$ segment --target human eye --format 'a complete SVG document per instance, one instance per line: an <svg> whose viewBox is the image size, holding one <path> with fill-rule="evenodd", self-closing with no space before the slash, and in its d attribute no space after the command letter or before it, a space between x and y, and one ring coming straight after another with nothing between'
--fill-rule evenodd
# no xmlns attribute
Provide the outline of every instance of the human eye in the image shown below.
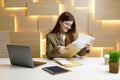
<svg viewBox="0 0 120 80"><path fill-rule="evenodd" d="M65 23L65 25L71 25L69 23Z"/></svg>

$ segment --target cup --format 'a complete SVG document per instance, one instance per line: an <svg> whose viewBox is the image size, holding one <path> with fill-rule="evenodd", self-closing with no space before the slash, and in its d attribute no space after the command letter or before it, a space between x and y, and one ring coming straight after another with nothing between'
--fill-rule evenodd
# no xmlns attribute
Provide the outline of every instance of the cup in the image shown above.
<svg viewBox="0 0 120 80"><path fill-rule="evenodd" d="M105 65L107 65L109 64L109 54L106 54L104 55Z"/></svg>

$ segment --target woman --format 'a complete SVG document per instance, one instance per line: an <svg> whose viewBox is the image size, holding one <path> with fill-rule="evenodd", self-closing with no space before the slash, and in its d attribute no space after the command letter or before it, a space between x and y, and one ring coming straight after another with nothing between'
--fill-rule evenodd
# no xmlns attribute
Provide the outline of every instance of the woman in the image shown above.
<svg viewBox="0 0 120 80"><path fill-rule="evenodd" d="M51 59L55 58L60 57L59 54L64 54L67 50L68 49L64 46L66 46L76 40L78 36L76 32L76 27L75 20L72 14L68 12L63 12L65 13L62 13L59 17L55 26L52 31L47 34L46 37L46 54L49 59ZM86 47L80 50L77 54L78 55L82 56L88 53L89 53L89 49L91 44L86 44Z"/></svg>

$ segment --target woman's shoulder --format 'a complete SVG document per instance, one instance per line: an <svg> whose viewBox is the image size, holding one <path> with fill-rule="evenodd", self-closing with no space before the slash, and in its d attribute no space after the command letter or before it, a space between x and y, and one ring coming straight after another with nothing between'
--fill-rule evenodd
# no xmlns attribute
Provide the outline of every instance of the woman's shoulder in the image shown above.
<svg viewBox="0 0 120 80"><path fill-rule="evenodd" d="M59 34L57 33L49 33L45 36L48 38L59 37Z"/></svg>
<svg viewBox="0 0 120 80"><path fill-rule="evenodd" d="M56 34L54 33L49 33L45 36L49 37L50 36L54 36Z"/></svg>

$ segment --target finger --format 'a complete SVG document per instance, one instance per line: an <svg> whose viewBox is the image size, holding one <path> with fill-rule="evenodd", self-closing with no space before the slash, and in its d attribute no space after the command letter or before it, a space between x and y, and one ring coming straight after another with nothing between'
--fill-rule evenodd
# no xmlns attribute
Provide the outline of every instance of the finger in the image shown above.
<svg viewBox="0 0 120 80"><path fill-rule="evenodd" d="M90 42L92 45L93 41L92 38Z"/></svg>

